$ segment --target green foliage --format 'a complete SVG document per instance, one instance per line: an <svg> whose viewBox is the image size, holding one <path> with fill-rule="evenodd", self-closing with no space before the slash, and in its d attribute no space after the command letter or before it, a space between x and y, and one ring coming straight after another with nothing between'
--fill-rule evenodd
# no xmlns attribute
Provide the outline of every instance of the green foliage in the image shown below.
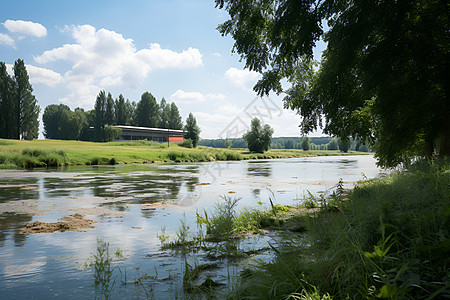
<svg viewBox="0 0 450 300"><path fill-rule="evenodd" d="M310 149L310 139L307 137L303 137L302 139L301 146L302 150L307 151Z"/></svg>
<svg viewBox="0 0 450 300"><path fill-rule="evenodd" d="M411 299L437 299L449 297L450 278L449 273L450 260L448 253L450 242L450 220L449 191L450 177L448 161L430 162L418 161L408 171L393 174L387 178L362 182L347 196L348 200L335 202L338 206L338 210L323 209L314 217L309 219L307 240L299 241L286 239L273 249L277 256L272 262L264 263L241 279L240 286L235 292L236 298L252 297L256 298L279 299L289 294L292 300L304 293L336 299L358 298ZM345 192L340 181L333 196L335 200L344 196Z"/></svg>
<svg viewBox="0 0 450 300"><path fill-rule="evenodd" d="M348 152L348 151L350 147L350 141L349 143L348 139L343 139L339 138L338 141L338 146L340 151L345 153Z"/></svg>
<svg viewBox="0 0 450 300"><path fill-rule="evenodd" d="M7 72L5 63L0 62L0 107L1 111L0 116L0 137L14 139L32 140L38 137L39 123L38 119L40 108L35 97L32 93L33 89L29 81L29 78L24 61L21 59L17 59L14 64L13 69L14 75L11 77Z"/></svg>
<svg viewBox="0 0 450 300"><path fill-rule="evenodd" d="M242 198L234 198L227 196L221 196L222 202L218 202L214 212L210 218L206 218L206 232L212 240L225 240L231 238L236 231L235 220L236 222L236 215L235 208L238 202Z"/></svg>
<svg viewBox="0 0 450 300"><path fill-rule="evenodd" d="M74 140L79 139L82 129L87 126L87 119L84 112L79 111L72 112L68 106L63 104L58 105L49 105L45 108L43 116L44 132L44 136L48 139L55 139Z"/></svg>
<svg viewBox="0 0 450 300"><path fill-rule="evenodd" d="M327 145L327 150L338 150L338 143L336 139L337 138L333 138Z"/></svg>
<svg viewBox="0 0 450 300"><path fill-rule="evenodd" d="M260 120L257 118L252 119L250 127L252 128L243 135L243 139L247 141L249 150L252 152L262 153L268 150L270 146L273 132L274 132L272 128L267 124L263 127Z"/></svg>
<svg viewBox="0 0 450 300"><path fill-rule="evenodd" d="M450 118L448 65L441 62L448 60L450 19L448 13L448 2L440 0L396 2L362 1L299 1L282 0L256 1L216 0L216 6L227 9L230 18L217 28L224 35L230 35L235 41L233 49L244 59L246 68L264 73L253 89L261 95L266 95L271 91L288 94L284 99L285 106L297 111L302 117L301 129L304 134L322 126L325 133L344 138L350 137L374 147L380 166L392 167L418 156L431 156L438 152L441 156L450 155ZM316 69L312 61L313 47L322 37L327 43L327 48L323 53L320 68ZM281 82L284 78L291 84L289 90L283 90ZM326 33L322 28L325 22L329 25Z"/></svg>
<svg viewBox="0 0 450 300"><path fill-rule="evenodd" d="M200 128L197 124L197 122L195 118L191 112L186 120L185 130L186 132L185 138L187 139L191 139L194 148L196 147L200 138L200 132L201 132Z"/></svg>
<svg viewBox="0 0 450 300"><path fill-rule="evenodd" d="M138 102L135 113L136 117L135 122L137 126L147 127L154 128L158 126L158 115L159 107L153 95L148 92L142 93L141 100Z"/></svg>
<svg viewBox="0 0 450 300"><path fill-rule="evenodd" d="M184 141L178 144L179 146L187 148L193 148L193 143L191 139L185 139Z"/></svg>
<svg viewBox="0 0 450 300"><path fill-rule="evenodd" d="M90 265L94 272L94 282L96 294L102 299L109 299L111 296L111 292L114 286L115 282L115 278L113 278L113 273L114 269L111 265L112 259L109 253L109 244L100 239L97 239L97 251L93 258L93 260Z"/></svg>

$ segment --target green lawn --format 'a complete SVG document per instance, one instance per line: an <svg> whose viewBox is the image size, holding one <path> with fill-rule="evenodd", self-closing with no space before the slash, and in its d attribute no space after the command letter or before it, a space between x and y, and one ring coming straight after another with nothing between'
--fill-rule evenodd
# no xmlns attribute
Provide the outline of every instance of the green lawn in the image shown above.
<svg viewBox="0 0 450 300"><path fill-rule="evenodd" d="M194 149L180 147L176 144L163 144L145 141L100 143L76 141L52 140L42 140L24 141L0 139L0 168L12 169L17 168L25 168L68 165L124 164L162 162L181 162L227 160L284 158L314 156L346 155L367 154L359 152L342 153L338 151L326 151L322 150L306 151L295 149L290 150L284 149L272 149L263 154L257 153L251 153L246 149L220 149L201 146Z"/></svg>

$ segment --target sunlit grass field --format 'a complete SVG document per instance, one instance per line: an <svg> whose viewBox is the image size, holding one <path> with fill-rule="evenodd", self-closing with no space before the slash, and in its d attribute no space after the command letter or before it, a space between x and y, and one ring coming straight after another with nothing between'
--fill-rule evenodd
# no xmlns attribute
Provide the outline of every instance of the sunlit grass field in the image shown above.
<svg viewBox="0 0 450 300"><path fill-rule="evenodd" d="M263 159L320 156L345 155L365 154L367 153L349 151L347 154L336 151L314 150L308 151L293 149L275 149L262 153L251 153L246 149L220 149L202 146L195 148L185 148L175 144L160 143L148 141L118 142L100 143L77 141L53 140L42 140L24 141L0 139L0 168L12 169L17 168L26 168L71 165L125 164L137 164L159 162L194 162L224 160Z"/></svg>

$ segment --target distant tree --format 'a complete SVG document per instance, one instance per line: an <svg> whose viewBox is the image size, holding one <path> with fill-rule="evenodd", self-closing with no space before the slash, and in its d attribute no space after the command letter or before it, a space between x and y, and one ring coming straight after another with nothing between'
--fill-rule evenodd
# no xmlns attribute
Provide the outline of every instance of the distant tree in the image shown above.
<svg viewBox="0 0 450 300"><path fill-rule="evenodd" d="M81 114L84 115L84 121L81 132L79 138L80 140L87 141L95 141L95 132L96 131L91 129L93 128L95 129L95 110L84 111L82 108L78 108L74 110L77 114Z"/></svg>
<svg viewBox="0 0 450 300"><path fill-rule="evenodd" d="M44 136L48 139L55 139L74 140L79 139L82 130L86 122L86 117L84 112L77 111L73 112L67 105L62 104L58 105L49 105L45 108L43 116Z"/></svg>
<svg viewBox="0 0 450 300"><path fill-rule="evenodd" d="M158 126L158 119L159 121L158 112L158 105L153 95L148 92L142 93L141 99L138 103L136 109L136 119L135 121L137 126L149 127L153 128Z"/></svg>
<svg viewBox="0 0 450 300"><path fill-rule="evenodd" d="M168 128L172 129L181 130L183 127L182 118L179 112L178 108L174 102L173 101L170 105L170 111L168 117Z"/></svg>
<svg viewBox="0 0 450 300"><path fill-rule="evenodd" d="M310 149L310 139L307 137L303 137L301 143L301 148L305 151L311 150Z"/></svg>
<svg viewBox="0 0 450 300"><path fill-rule="evenodd" d="M359 147L359 151L362 152L368 152L369 151L366 145L362 145Z"/></svg>
<svg viewBox="0 0 450 300"><path fill-rule="evenodd" d="M225 147L229 149L232 147L232 141L230 139L226 139L225 142Z"/></svg>
<svg viewBox="0 0 450 300"><path fill-rule="evenodd" d="M108 125L106 125L104 130L105 132L104 136L105 135L104 139L106 142L110 141L114 141L121 133L123 131L119 128Z"/></svg>
<svg viewBox="0 0 450 300"><path fill-rule="evenodd" d="M122 94L120 94L118 98L118 99L115 100L115 109L116 121L117 125L126 125L128 121L129 117L127 113L126 103L124 98Z"/></svg>
<svg viewBox="0 0 450 300"><path fill-rule="evenodd" d="M243 139L247 141L248 145L248 149L252 152L263 153L264 151L268 151L271 143L272 135L274 131L267 123L264 127L261 125L261 121L257 118L252 119L250 127L252 128L243 135Z"/></svg>
<svg viewBox="0 0 450 300"><path fill-rule="evenodd" d="M33 91L31 84L29 82L28 74L23 60L19 59L14 64L15 91L14 93L15 109L17 129L16 139L21 139L30 140L38 137L39 123L38 119L40 110L35 97L32 93Z"/></svg>
<svg viewBox="0 0 450 300"><path fill-rule="evenodd" d="M289 139L285 141L284 148L287 149L294 149L294 141L291 139Z"/></svg>
<svg viewBox="0 0 450 300"><path fill-rule="evenodd" d="M327 150L338 150L338 144L336 138L334 138L328 143L327 148Z"/></svg>
<svg viewBox="0 0 450 300"><path fill-rule="evenodd" d="M12 139L16 138L17 131L16 114L14 113L15 109L14 94L15 84L14 80L7 72L6 66L4 62L0 62L0 137L3 138Z"/></svg>
<svg viewBox="0 0 450 300"><path fill-rule="evenodd" d="M196 147L200 138L200 134L201 130L199 126L198 127L197 122L195 118L191 112L186 120L185 130L186 132L185 138L187 139L191 139L192 140L192 144L194 148Z"/></svg>
<svg viewBox="0 0 450 300"><path fill-rule="evenodd" d="M157 127L165 129L169 128L169 120L170 110L170 106L166 101L164 97L163 97L160 102L159 107L159 126Z"/></svg>
<svg viewBox="0 0 450 300"><path fill-rule="evenodd" d="M114 100L111 94L112 93L108 93L106 101L105 112L105 124L110 125L116 125L115 116L115 105Z"/></svg>
<svg viewBox="0 0 450 300"><path fill-rule="evenodd" d="M104 129L106 125L106 104L107 100L106 95L104 90L100 91L96 99L95 108L94 106L95 114L95 120L94 124L95 140L98 141L105 141L105 134Z"/></svg>
<svg viewBox="0 0 450 300"><path fill-rule="evenodd" d="M350 147L350 141L348 139L344 139L338 138L338 146L340 151L346 153L347 153Z"/></svg>

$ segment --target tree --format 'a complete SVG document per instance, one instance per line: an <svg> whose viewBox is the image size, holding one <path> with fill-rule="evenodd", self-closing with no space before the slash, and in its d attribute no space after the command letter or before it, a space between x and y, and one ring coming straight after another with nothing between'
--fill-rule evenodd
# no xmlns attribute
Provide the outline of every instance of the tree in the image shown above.
<svg viewBox="0 0 450 300"><path fill-rule="evenodd" d="M347 139L338 138L338 146L340 151L346 153L347 153L350 147L350 141Z"/></svg>
<svg viewBox="0 0 450 300"><path fill-rule="evenodd" d="M95 140L98 141L105 141L106 112L106 104L107 100L106 95L104 90L101 90L96 98L96 102L94 108L95 112L94 129Z"/></svg>
<svg viewBox="0 0 450 300"><path fill-rule="evenodd" d="M192 113L191 112L186 120L185 131L186 131L185 138L186 139L191 139L194 148L196 147L200 138L200 134L201 130L199 126L197 124L196 118L194 117Z"/></svg>
<svg viewBox="0 0 450 300"><path fill-rule="evenodd" d="M136 119L135 121L137 126L147 127L151 127L153 128L158 126L158 105L153 95L148 92L142 93L141 100L137 103L136 114Z"/></svg>
<svg viewBox="0 0 450 300"><path fill-rule="evenodd" d="M168 117L168 128L172 129L181 130L183 127L182 118L179 112L178 108L174 102L173 101L170 105L170 109Z"/></svg>
<svg viewBox="0 0 450 300"><path fill-rule="evenodd" d="M159 128L161 128L165 129L169 128L169 123L170 105L168 105L164 97L163 97L160 102L159 107L160 110L159 115Z"/></svg>
<svg viewBox="0 0 450 300"><path fill-rule="evenodd" d="M112 93L108 93L106 101L105 112L105 124L110 125L116 125L115 116L115 112L114 107L115 105L114 100L111 94Z"/></svg>
<svg viewBox="0 0 450 300"><path fill-rule="evenodd" d="M252 152L262 153L265 151L269 150L274 130L267 124L263 127L260 120L257 117L251 120L250 130L243 134L243 139L247 141L249 150Z"/></svg>
<svg viewBox="0 0 450 300"><path fill-rule="evenodd" d="M13 69L14 69L14 79L15 83L14 94L14 103L15 123L17 132L15 138L20 139L30 140L38 137L39 123L38 119L40 110L35 97L32 93L33 89L30 83L27 71L23 60L19 59L15 62Z"/></svg>
<svg viewBox="0 0 450 300"><path fill-rule="evenodd" d="M225 141L224 146L229 149L231 148L233 144L231 140L227 138Z"/></svg>
<svg viewBox="0 0 450 300"><path fill-rule="evenodd" d="M116 121L117 125L127 125L128 121L129 121L129 117L127 113L127 109L125 100L122 94L120 94L118 98L117 100L116 98L115 105Z"/></svg>
<svg viewBox="0 0 450 300"><path fill-rule="evenodd" d="M294 141L291 139L289 139L285 141L284 146L285 149L294 149Z"/></svg>
<svg viewBox="0 0 450 300"><path fill-rule="evenodd" d="M235 0L216 0L216 6L227 9L231 18L217 27L222 34L232 36L235 40L234 50L244 59L246 68L263 73L262 79L253 87L261 96L271 91L282 92L281 80L285 78L291 85L284 100L285 106L295 110L303 117L301 126L304 134L323 126L325 133L345 138L351 137L363 143L376 144L376 155L380 166L394 166L413 156L422 155L431 156L436 150L443 156L450 155L450 110L449 95L450 27L447 1L442 0L380 1L315 1L269 0L265 1ZM327 43L327 49L323 54L320 69L316 72L311 61L313 45L322 37ZM330 29L325 33L321 26L325 20Z"/></svg>
<svg viewBox="0 0 450 300"><path fill-rule="evenodd" d="M301 148L305 151L309 151L310 149L310 139L307 137L303 137L301 143Z"/></svg>
<svg viewBox="0 0 450 300"><path fill-rule="evenodd" d="M14 111L15 107L14 98L14 90L15 84L14 80L7 72L7 68L4 62L0 62L0 137L10 139L16 138L16 134L17 130L15 129L17 126Z"/></svg>
<svg viewBox="0 0 450 300"><path fill-rule="evenodd" d="M61 104L59 105L49 105L45 108L43 116L44 130L44 136L48 139L54 139L75 140L79 139L81 132L87 121L84 112L77 110L75 112L71 111L67 105Z"/></svg>
<svg viewBox="0 0 450 300"><path fill-rule="evenodd" d="M338 150L338 144L336 138L334 138L328 143L327 148L327 150Z"/></svg>

